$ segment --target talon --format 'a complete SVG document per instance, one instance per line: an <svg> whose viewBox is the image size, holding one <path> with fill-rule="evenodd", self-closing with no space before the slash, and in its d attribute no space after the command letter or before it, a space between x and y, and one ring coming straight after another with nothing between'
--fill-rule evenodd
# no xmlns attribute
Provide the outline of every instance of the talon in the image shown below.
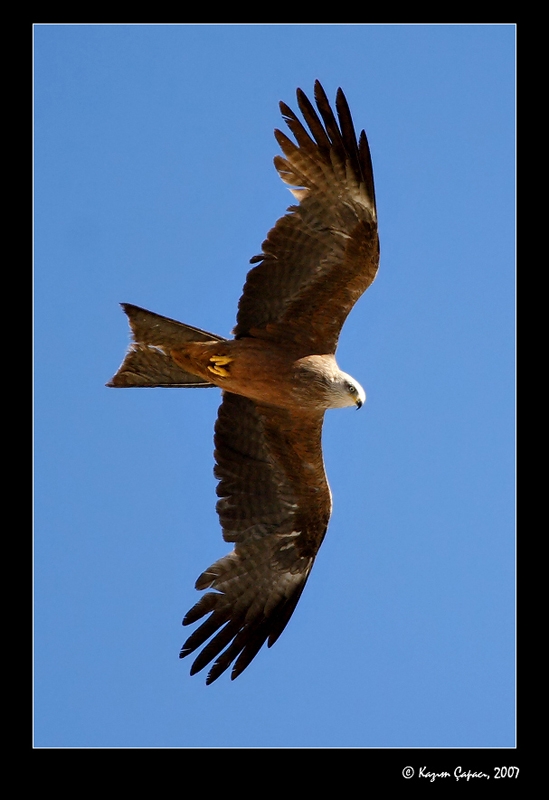
<svg viewBox="0 0 549 800"><path fill-rule="evenodd" d="M212 372L212 373L221 377L229 377L229 372L222 366L231 363L234 359L228 356L214 355L209 359L213 366L207 366L208 370Z"/></svg>
<svg viewBox="0 0 549 800"><path fill-rule="evenodd" d="M212 373L222 377L229 377L229 372L225 369L223 367L213 366L207 366L208 370L212 372ZM209 359L212 360L214 359ZM231 360L233 359L228 359Z"/></svg>
<svg viewBox="0 0 549 800"><path fill-rule="evenodd" d="M216 366L219 366L227 364L233 361L234 359L230 357L226 356L219 356L215 355L211 357L210 356L210 361L214 363L215 363Z"/></svg>

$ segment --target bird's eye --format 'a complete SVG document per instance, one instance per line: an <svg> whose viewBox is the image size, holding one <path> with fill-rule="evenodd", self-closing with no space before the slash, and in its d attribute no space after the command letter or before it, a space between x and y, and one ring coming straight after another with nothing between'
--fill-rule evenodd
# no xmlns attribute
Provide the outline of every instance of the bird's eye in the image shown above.
<svg viewBox="0 0 549 800"><path fill-rule="evenodd" d="M356 387L350 384L349 385L349 390L351 394L355 394L357 390L356 391Z"/></svg>

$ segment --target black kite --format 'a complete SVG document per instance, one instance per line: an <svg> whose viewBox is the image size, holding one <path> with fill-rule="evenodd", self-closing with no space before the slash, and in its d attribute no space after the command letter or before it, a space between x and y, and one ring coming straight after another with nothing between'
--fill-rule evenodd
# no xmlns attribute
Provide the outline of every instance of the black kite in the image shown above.
<svg viewBox="0 0 549 800"><path fill-rule="evenodd" d="M234 550L209 567L196 581L197 590L210 589L185 616L184 626L210 615L184 644L180 654L183 658L209 641L192 664L192 675L215 659L206 683L211 683L234 662L233 680L246 668L267 639L270 647L281 634L296 607L324 537L331 512L331 495L325 473L320 440L325 409L363 404L366 394L354 379L339 370L334 356L341 328L353 305L375 278L380 259L371 157L364 130L357 140L347 102L340 88L336 94L337 119L318 80L313 91L320 117L301 89L296 97L308 131L286 104L280 104L282 114L297 144L276 129L275 135L284 155L274 157L276 170L300 203L290 207L267 236L247 278L239 304L234 338L229 340L128 304L122 306L129 319L134 339L110 387L221 387L223 397L215 427L215 476L219 480L217 508L225 541L234 543Z"/></svg>

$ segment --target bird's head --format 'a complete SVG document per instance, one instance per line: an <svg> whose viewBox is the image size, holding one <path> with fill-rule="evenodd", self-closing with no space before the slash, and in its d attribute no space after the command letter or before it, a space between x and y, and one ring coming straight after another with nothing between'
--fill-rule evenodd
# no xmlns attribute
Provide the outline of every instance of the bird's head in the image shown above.
<svg viewBox="0 0 549 800"><path fill-rule="evenodd" d="M312 407L327 409L354 406L360 408L366 400L366 394L361 385L350 375L340 370L333 355L310 355L295 362L295 376L296 380L295 389L303 402Z"/></svg>
<svg viewBox="0 0 549 800"><path fill-rule="evenodd" d="M330 394L331 403L330 407L337 408L352 406L359 408L366 402L366 394L362 386L351 376L339 370L339 374L333 382Z"/></svg>

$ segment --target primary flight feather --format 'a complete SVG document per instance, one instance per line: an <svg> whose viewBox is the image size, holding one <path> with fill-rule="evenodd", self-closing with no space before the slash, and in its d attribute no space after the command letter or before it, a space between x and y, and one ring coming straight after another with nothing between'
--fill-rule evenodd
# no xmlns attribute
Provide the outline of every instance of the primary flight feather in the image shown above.
<svg viewBox="0 0 549 800"><path fill-rule="evenodd" d="M234 550L210 566L196 581L197 590L209 590L184 617L184 626L208 616L186 641L179 656L183 657L203 647L192 664L191 675L213 662L206 681L210 684L233 663L231 678L239 676L266 641L270 647L284 630L302 593L328 525L331 512L331 495L325 473L321 444L322 423L326 409L362 405L366 396L360 384L337 367L335 352L342 325L355 302L374 280L380 259L371 155L364 130L357 139L346 99L340 88L336 96L337 120L318 80L313 91L318 112L302 91L297 89L297 102L306 125L282 102L280 110L296 142L276 129L275 135L284 155L274 157L276 170L298 200L269 232L246 279L231 340L124 303L134 339L110 387L220 387L223 393L214 435L218 502L217 507L225 541L234 543Z"/></svg>

